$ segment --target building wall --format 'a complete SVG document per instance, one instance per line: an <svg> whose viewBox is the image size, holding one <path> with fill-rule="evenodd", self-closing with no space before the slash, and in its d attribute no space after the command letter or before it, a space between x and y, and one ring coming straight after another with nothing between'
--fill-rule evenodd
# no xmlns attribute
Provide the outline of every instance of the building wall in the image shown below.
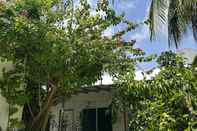
<svg viewBox="0 0 197 131"><path fill-rule="evenodd" d="M8 117L8 110L9 106L6 101L5 98L0 95L0 126L3 131L5 131L7 127Z"/></svg>
<svg viewBox="0 0 197 131"><path fill-rule="evenodd" d="M112 98L112 93L108 91L101 91L99 92L92 92L87 94L83 93L76 95L72 97L63 104L59 104L53 107L52 106L51 113L52 117L50 125L51 125L50 130L51 131L58 131L58 127L60 110L65 109L63 110L68 111L69 118L74 120L69 122L74 124L76 128L71 129L68 131L80 131L80 114L83 109L99 108L103 108L107 107L111 104ZM116 122L113 125L113 131L125 131L124 128L124 120L123 113L118 113Z"/></svg>
<svg viewBox="0 0 197 131"><path fill-rule="evenodd" d="M187 48L183 49L177 51L178 54L183 56L183 57L187 59L185 60L187 64L192 64L192 63L194 59L197 55L197 49Z"/></svg>
<svg viewBox="0 0 197 131"><path fill-rule="evenodd" d="M7 103L5 98L0 94L0 127L1 127L3 131L5 131L7 127L8 117L8 111L9 107L8 103ZM10 70L12 67L10 62L3 62L5 63L1 63L0 66L0 79L2 76L2 71L5 67L5 69Z"/></svg>
<svg viewBox="0 0 197 131"><path fill-rule="evenodd" d="M1 127L2 131L6 131L8 122L9 106L9 104L7 103L5 98L1 95L1 90L0 92L0 129ZM2 76L2 70L4 69L6 70L4 71L9 70L13 69L12 63L10 62L1 62L0 65L0 79ZM12 118L18 118L20 121L22 114L22 107L16 107L18 108L18 112L11 117Z"/></svg>

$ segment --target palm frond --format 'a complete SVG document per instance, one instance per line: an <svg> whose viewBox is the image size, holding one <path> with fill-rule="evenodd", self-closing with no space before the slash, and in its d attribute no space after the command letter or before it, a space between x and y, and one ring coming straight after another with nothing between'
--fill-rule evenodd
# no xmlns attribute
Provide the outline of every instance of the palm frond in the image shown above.
<svg viewBox="0 0 197 131"><path fill-rule="evenodd" d="M197 0L196 0L192 7L194 8L193 14L192 17L192 23L193 35L196 42L197 42Z"/></svg>
<svg viewBox="0 0 197 131"><path fill-rule="evenodd" d="M182 37L185 32L186 32L187 24L187 20L185 19L183 10L184 10L181 4L183 4L179 1L181 0L171 0L169 4L168 22L168 32L169 46L172 46L174 41L174 43L177 49L179 45Z"/></svg>
<svg viewBox="0 0 197 131"><path fill-rule="evenodd" d="M149 14L149 22L150 26L149 24L150 35L150 39L153 40L154 37L155 39L155 9L154 4L155 6L154 0L151 2L151 4Z"/></svg>
<svg viewBox="0 0 197 131"><path fill-rule="evenodd" d="M194 11L196 7L194 6L197 0L171 0L170 2L169 9L169 13L168 20L169 18L168 29L169 41L169 45L174 45L178 48L181 41L188 28L188 26L192 24L194 36L195 39L196 35L196 24L195 20L196 18L192 16L196 15L196 12Z"/></svg>
<svg viewBox="0 0 197 131"><path fill-rule="evenodd" d="M194 67L197 67L197 55L194 59L194 60L192 64Z"/></svg>
<svg viewBox="0 0 197 131"><path fill-rule="evenodd" d="M158 32L158 29L159 31L158 26L160 26L161 24L165 25L168 21L168 15L167 17L168 11L167 13L168 7L168 0L152 0L151 3L149 11L149 22L150 26L149 24L150 34L150 39L152 40L156 37L156 33Z"/></svg>
<svg viewBox="0 0 197 131"><path fill-rule="evenodd" d="M156 33L160 32L159 31L157 28L161 27L161 26L158 21L159 21L163 24L166 24L167 22L168 28L168 34L169 46L175 45L178 48L180 44L180 42L185 34L189 26L192 25L193 32L194 38L196 41L197 43L197 0L152 0L151 3L149 14L150 24L149 29L150 27L151 40L156 37Z"/></svg>
<svg viewBox="0 0 197 131"><path fill-rule="evenodd" d="M192 19L192 26L193 32L193 36L196 42L197 42L197 15L194 15Z"/></svg>

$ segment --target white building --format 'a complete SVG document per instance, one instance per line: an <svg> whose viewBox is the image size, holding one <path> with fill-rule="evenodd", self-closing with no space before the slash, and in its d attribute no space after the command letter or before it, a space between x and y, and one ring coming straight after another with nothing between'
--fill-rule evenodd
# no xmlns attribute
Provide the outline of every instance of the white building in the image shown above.
<svg viewBox="0 0 197 131"><path fill-rule="evenodd" d="M177 53L178 54L183 56L186 60L185 60L187 64L191 64L196 56L197 56L197 49L185 48L184 49L178 50Z"/></svg>
<svg viewBox="0 0 197 131"><path fill-rule="evenodd" d="M7 130L9 115L8 116L9 112L9 105L6 100L1 94L1 89L0 92L0 131L5 131ZM9 70L13 69L12 63L10 62L1 62L0 67L0 79L2 76L2 70L4 69L6 70L4 71ZM18 118L20 120L22 116L22 108L18 107L18 112L9 118Z"/></svg>
<svg viewBox="0 0 197 131"><path fill-rule="evenodd" d="M2 131L6 131L8 119L9 107L8 103L7 103L5 98L1 96L1 92L0 94L0 129L2 129ZM2 77L2 71L4 68L9 69L13 68L11 67L11 63L7 63L7 62L5 63L1 63L0 66L0 77Z"/></svg>
<svg viewBox="0 0 197 131"><path fill-rule="evenodd" d="M127 116L127 112L122 112L112 113L110 106L112 102L113 96L113 88L109 85L114 84L109 76L105 74L102 82L96 82L96 86L88 88L84 88L77 91L68 99L61 101L55 105L51 108L49 128L50 131L126 131L128 123ZM6 131L8 120L9 106L4 98L0 94L0 126L2 131ZM177 52L177 53L182 55L187 58L187 63L191 63L196 55L197 55L197 51L192 49L184 49ZM159 69L155 69L152 74L148 75L144 75L141 70L136 72L136 80L141 80L145 78L150 79L159 73L160 71ZM0 78L2 75L2 68L8 69L12 69L11 63L0 63ZM22 108L16 116L19 118L21 118ZM99 85L102 83L103 85Z"/></svg>
<svg viewBox="0 0 197 131"><path fill-rule="evenodd" d="M65 102L61 102L51 108L50 130L51 131L127 131L127 117L125 112L117 112L115 117L112 115L112 111L110 107L113 97L113 91L110 85L104 85L100 86L95 86L91 88L88 88L80 89L67 100Z"/></svg>

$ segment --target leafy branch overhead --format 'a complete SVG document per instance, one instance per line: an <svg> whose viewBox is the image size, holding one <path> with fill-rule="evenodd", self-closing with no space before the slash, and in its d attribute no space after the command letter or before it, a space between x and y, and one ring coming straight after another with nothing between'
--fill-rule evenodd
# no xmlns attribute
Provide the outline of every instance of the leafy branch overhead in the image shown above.
<svg viewBox="0 0 197 131"><path fill-rule="evenodd" d="M130 129L135 131L142 130L189 130L197 130L197 124L196 122L197 118L197 84L196 69L191 66L186 66L186 65L181 57L170 51L171 52L163 52L161 56L158 59L159 66L160 70L159 74L154 77L150 79L146 79L139 81L132 80L128 80L129 75L125 74L122 78L117 81L117 96L116 103L118 104L119 108L123 108L129 112L130 125Z"/></svg>
<svg viewBox="0 0 197 131"><path fill-rule="evenodd" d="M115 78L128 71L134 72L134 63L137 61L144 61L147 59L143 56L144 52L142 50L134 48L135 41L124 41L120 38L127 32L136 28L137 24L124 19L124 16L117 16L114 10L108 6L108 1L101 1L97 3L96 13L92 14L92 9L86 0L81 0L79 6L75 7L73 1L69 0L65 3L63 3L59 0L54 1L52 0L13 0L15 1L0 2L0 56L2 61L12 61L14 69L10 71L4 71L3 77L0 82L1 84L1 93L7 98L9 103L13 105L21 105L29 108L25 109L31 114L30 118L23 118L30 120L29 123L25 123L27 129L45 130L50 107L58 100L57 96L61 93L66 93L67 97L74 89L94 84L100 77L103 72L106 72L110 74ZM111 37L104 37L103 33L108 27L117 25L122 22L128 25L126 28L115 34ZM126 53L142 56L138 58L129 58ZM46 86L45 90L40 87L42 86Z"/></svg>
<svg viewBox="0 0 197 131"><path fill-rule="evenodd" d="M149 27L150 35L150 39L151 41L155 39L156 39L159 34L159 33L163 33L167 34L169 47L174 46L177 48L180 46L182 38L184 37L187 32L191 30L193 33L193 37L196 42L197 42L197 0L149 0L150 3L148 15L148 19L144 23L148 25ZM115 1L120 2L125 0L108 0L111 1L114 5ZM131 2L133 1L129 1L127 2Z"/></svg>

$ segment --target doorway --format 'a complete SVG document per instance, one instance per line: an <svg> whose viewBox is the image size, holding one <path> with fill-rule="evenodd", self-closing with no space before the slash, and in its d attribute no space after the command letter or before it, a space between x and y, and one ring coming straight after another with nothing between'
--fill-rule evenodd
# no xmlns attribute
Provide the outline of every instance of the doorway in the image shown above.
<svg viewBox="0 0 197 131"><path fill-rule="evenodd" d="M81 124L82 130L83 131L112 131L112 114L111 109L107 108L98 108L94 109L85 109L83 110L81 115L82 119L81 121L82 125Z"/></svg>

